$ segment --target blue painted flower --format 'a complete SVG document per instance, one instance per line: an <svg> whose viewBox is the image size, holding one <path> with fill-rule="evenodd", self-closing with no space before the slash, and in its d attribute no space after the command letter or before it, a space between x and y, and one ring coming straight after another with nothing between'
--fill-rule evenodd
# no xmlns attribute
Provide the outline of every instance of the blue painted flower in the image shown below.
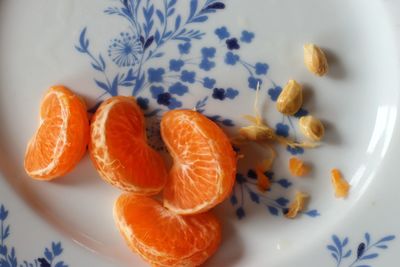
<svg viewBox="0 0 400 267"><path fill-rule="evenodd" d="M148 78L149 82L154 83L158 82L162 82L163 80L163 75L165 74L165 70L162 68L153 69L155 68L149 68L148 71Z"/></svg>
<svg viewBox="0 0 400 267"><path fill-rule="evenodd" d="M207 58L203 58L199 65L200 68L206 71L210 71L211 69L215 67L215 62L211 61Z"/></svg>
<svg viewBox="0 0 400 267"><path fill-rule="evenodd" d="M156 99L158 104L168 106L171 102L171 98L172 98L171 94L167 92L163 92L158 95Z"/></svg>
<svg viewBox="0 0 400 267"><path fill-rule="evenodd" d="M280 136L287 137L289 136L289 126L285 124L281 123L278 123L276 126L276 128L275 133Z"/></svg>
<svg viewBox="0 0 400 267"><path fill-rule="evenodd" d="M282 90L282 88L278 86L275 86L277 87L271 88L268 90L268 95L270 96L271 100L275 102L278 98Z"/></svg>
<svg viewBox="0 0 400 267"><path fill-rule="evenodd" d="M235 38L229 38L231 39L227 39L226 42L227 48L230 50L236 50L240 49L240 46L237 39Z"/></svg>
<svg viewBox="0 0 400 267"><path fill-rule="evenodd" d="M228 88L226 91L226 97L230 99L234 99L239 93L239 91L231 88Z"/></svg>
<svg viewBox="0 0 400 267"><path fill-rule="evenodd" d="M157 98L159 94L163 93L164 91L164 87L160 86L151 86L150 89L151 94L153 98Z"/></svg>
<svg viewBox="0 0 400 267"><path fill-rule="evenodd" d="M184 42L186 43L182 43L178 45L179 53L183 55L184 54L188 54L190 53L191 43L189 42Z"/></svg>
<svg viewBox="0 0 400 267"><path fill-rule="evenodd" d="M160 86L152 86L150 89L150 91L152 95L152 97L156 99L158 104L166 106L170 109L173 109L178 108L182 106L182 103L175 98L170 92L165 92L164 88Z"/></svg>
<svg viewBox="0 0 400 267"><path fill-rule="evenodd" d="M139 63L141 54L143 53L143 48L141 42L137 36L133 36L128 33L120 33L119 37L112 40L109 46L108 50L108 54L112 61L120 67L124 67L133 66Z"/></svg>
<svg viewBox="0 0 400 267"><path fill-rule="evenodd" d="M183 60L179 60L171 59L169 63L169 68L172 72L173 71L179 72L184 65L185 64Z"/></svg>
<svg viewBox="0 0 400 267"><path fill-rule="evenodd" d="M251 43L253 38L254 38L255 34L254 36L254 33L250 32L245 30L246 31L242 31L241 39L239 39L243 42L247 43Z"/></svg>
<svg viewBox="0 0 400 267"><path fill-rule="evenodd" d="M188 92L188 87L183 84L179 82L176 82L176 83L170 86L168 91L172 94L175 94L181 96Z"/></svg>
<svg viewBox="0 0 400 267"><path fill-rule="evenodd" d="M291 153L293 155L303 154L304 153L304 149L300 147L293 147L295 148L288 146L287 147L287 151Z"/></svg>
<svg viewBox="0 0 400 267"><path fill-rule="evenodd" d="M225 63L229 65L235 65L240 59L241 58L237 55L231 52L227 52L225 56Z"/></svg>
<svg viewBox="0 0 400 267"><path fill-rule="evenodd" d="M205 77L203 80L203 85L205 88L212 89L214 86L216 82L216 80L208 77Z"/></svg>
<svg viewBox="0 0 400 267"><path fill-rule="evenodd" d="M213 58L215 57L216 49L213 47L203 47L201 50L201 51L203 58Z"/></svg>
<svg viewBox="0 0 400 267"><path fill-rule="evenodd" d="M178 108L181 108L182 106L182 102L178 101L176 98L172 97L170 100L170 105L169 103L168 107L170 110Z"/></svg>
<svg viewBox="0 0 400 267"><path fill-rule="evenodd" d="M262 81L261 79L258 79L252 76L253 77L249 77L248 80L248 87L255 90L257 89L257 88L258 83L261 87Z"/></svg>
<svg viewBox="0 0 400 267"><path fill-rule="evenodd" d="M219 100L223 101L226 97L226 93L225 89L219 88L214 88L212 96L213 98Z"/></svg>
<svg viewBox="0 0 400 267"><path fill-rule="evenodd" d="M268 64L262 63L256 63L255 68L257 76L258 75L266 75L268 71L269 67Z"/></svg>
<svg viewBox="0 0 400 267"><path fill-rule="evenodd" d="M230 37L230 34L225 26L222 27L218 28L213 32L218 36L218 38L221 40L225 39Z"/></svg>
<svg viewBox="0 0 400 267"><path fill-rule="evenodd" d="M147 110L149 107L149 99L141 97L138 97L136 100L138 104L141 108L143 110Z"/></svg>
<svg viewBox="0 0 400 267"><path fill-rule="evenodd" d="M195 82L195 78L196 74L194 71L189 71L186 70L182 71L180 79L184 82L193 83Z"/></svg>

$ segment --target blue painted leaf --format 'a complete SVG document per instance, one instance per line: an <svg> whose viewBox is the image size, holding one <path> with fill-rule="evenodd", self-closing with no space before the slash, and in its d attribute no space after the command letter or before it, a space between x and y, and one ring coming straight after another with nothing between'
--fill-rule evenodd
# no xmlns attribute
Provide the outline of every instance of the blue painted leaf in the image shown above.
<svg viewBox="0 0 400 267"><path fill-rule="evenodd" d="M225 8L225 4L221 2L216 2L206 7L206 9L223 9Z"/></svg>
<svg viewBox="0 0 400 267"><path fill-rule="evenodd" d="M339 253L336 247L332 245L328 245L327 248L329 250L337 254L339 254Z"/></svg>
<svg viewBox="0 0 400 267"><path fill-rule="evenodd" d="M136 78L133 73L133 69L130 69L127 74L126 79L125 77L125 81L132 81Z"/></svg>
<svg viewBox="0 0 400 267"><path fill-rule="evenodd" d="M119 74L117 74L112 83L110 93L113 97L114 96L118 95L118 88Z"/></svg>
<svg viewBox="0 0 400 267"><path fill-rule="evenodd" d="M154 34L156 44L159 44L160 40L160 36L161 38L160 33L158 30L155 32L155 36Z"/></svg>
<svg viewBox="0 0 400 267"><path fill-rule="evenodd" d="M10 226L8 225L5 229L3 233L2 232L3 240L7 239L10 234Z"/></svg>
<svg viewBox="0 0 400 267"><path fill-rule="evenodd" d="M231 127L235 125L234 124L232 120L228 119L224 119L223 121L222 119L222 124L225 126Z"/></svg>
<svg viewBox="0 0 400 267"><path fill-rule="evenodd" d="M378 244L384 242L386 242L391 241L395 239L395 236L394 235L390 235L388 236L387 236L381 239L376 243Z"/></svg>
<svg viewBox="0 0 400 267"><path fill-rule="evenodd" d="M192 22L197 22L195 23L204 22L209 18L207 16L202 16L198 17L192 20Z"/></svg>
<svg viewBox="0 0 400 267"><path fill-rule="evenodd" d="M316 217L320 216L320 213L316 210L315 209L305 212L306 215L310 217Z"/></svg>
<svg viewBox="0 0 400 267"><path fill-rule="evenodd" d="M339 260L337 255L333 253L331 253L331 255L338 263Z"/></svg>
<svg viewBox="0 0 400 267"><path fill-rule="evenodd" d="M95 80L95 82L97 85L98 86L104 90L108 92L110 91L110 89L107 84L104 83L97 80Z"/></svg>
<svg viewBox="0 0 400 267"><path fill-rule="evenodd" d="M389 247L386 245L378 245L375 247L382 249L386 249Z"/></svg>
<svg viewBox="0 0 400 267"><path fill-rule="evenodd" d="M40 263L40 267L51 267L51 264L44 258L39 258L36 260Z"/></svg>
<svg viewBox="0 0 400 267"><path fill-rule="evenodd" d="M300 108L293 116L297 118L299 118L305 116L309 114L309 112L303 108Z"/></svg>
<svg viewBox="0 0 400 267"><path fill-rule="evenodd" d="M254 192L253 191L249 191L250 199L254 202L258 204L260 203L260 199L258 195Z"/></svg>
<svg viewBox="0 0 400 267"><path fill-rule="evenodd" d="M243 208L244 207L239 207L238 209L237 207L236 214L238 218L239 219L243 219L241 218L245 217L245 212Z"/></svg>
<svg viewBox="0 0 400 267"><path fill-rule="evenodd" d="M99 58L101 65L102 69L104 70L106 66L106 64L101 54L100 53Z"/></svg>
<svg viewBox="0 0 400 267"><path fill-rule="evenodd" d="M230 201L232 205L236 205L238 202L237 197L234 195L233 194L230 198Z"/></svg>
<svg viewBox="0 0 400 267"><path fill-rule="evenodd" d="M159 19L161 24L164 24L164 17L163 13L159 10L157 8L156 14Z"/></svg>
<svg viewBox="0 0 400 267"><path fill-rule="evenodd" d="M332 239L339 252L343 250L342 249L341 243L339 239L335 234L334 236L333 234Z"/></svg>
<svg viewBox="0 0 400 267"><path fill-rule="evenodd" d="M178 15L175 20L175 31L178 30L179 26L180 28L181 21L181 17L182 16Z"/></svg>
<svg viewBox="0 0 400 267"><path fill-rule="evenodd" d="M7 246L5 245L0 245L0 255L5 255L3 256L7 255Z"/></svg>
<svg viewBox="0 0 400 267"><path fill-rule="evenodd" d="M69 266L63 263L65 262L61 261L57 263L56 262L55 267L67 267Z"/></svg>
<svg viewBox="0 0 400 267"><path fill-rule="evenodd" d="M276 198L275 202L280 205L284 207L289 203L289 200L283 197L281 197L277 199Z"/></svg>
<svg viewBox="0 0 400 267"><path fill-rule="evenodd" d="M163 56L165 54L162 52L160 52L158 53L154 55L153 54L153 58L158 58Z"/></svg>
<svg viewBox="0 0 400 267"><path fill-rule="evenodd" d="M52 242L52 251L54 255L55 256L59 256L62 252L63 250L61 246L61 242L55 243L56 242Z"/></svg>
<svg viewBox="0 0 400 267"><path fill-rule="evenodd" d="M145 51L148 47L151 47L149 46L153 43L154 37L155 36L150 36L146 41L144 45L144 47Z"/></svg>
<svg viewBox="0 0 400 267"><path fill-rule="evenodd" d="M164 37L167 38L171 36L173 32L171 31L169 31L165 33Z"/></svg>
<svg viewBox="0 0 400 267"><path fill-rule="evenodd" d="M145 74L143 73L140 78L136 80L136 83L132 93L133 96L136 96L138 92L139 92L142 87L145 80Z"/></svg>
<svg viewBox="0 0 400 267"><path fill-rule="evenodd" d="M275 216L278 216L279 214L279 210L275 207L271 206L267 206L268 210L270 213L271 214Z"/></svg>
<svg viewBox="0 0 400 267"><path fill-rule="evenodd" d="M367 246L369 246L370 242L370 235L367 231L364 236L366 241Z"/></svg>
<svg viewBox="0 0 400 267"><path fill-rule="evenodd" d="M191 0L190 5L190 11L188 19L189 21L192 17L193 18L194 15L197 10L198 2L198 0Z"/></svg>
<svg viewBox="0 0 400 267"><path fill-rule="evenodd" d="M371 253L373 254L369 254L362 257L361 260L362 260L372 259L377 257L380 255L377 253Z"/></svg>
<svg viewBox="0 0 400 267"><path fill-rule="evenodd" d="M361 242L363 243L360 243L357 249L357 259L363 256L363 255L365 251L365 247L366 249L365 243Z"/></svg>
<svg viewBox="0 0 400 267"><path fill-rule="evenodd" d="M170 8L175 5L177 0L170 0L170 2L168 4L168 8Z"/></svg>
<svg viewBox="0 0 400 267"><path fill-rule="evenodd" d="M53 255L48 248L46 248L44 254L46 258L48 261L52 261L53 257Z"/></svg>
<svg viewBox="0 0 400 267"><path fill-rule="evenodd" d="M79 40L81 50L86 51L87 51L87 49L89 45L89 40L86 39L86 32L87 28L85 27L81 32Z"/></svg>
<svg viewBox="0 0 400 267"><path fill-rule="evenodd" d="M172 16L174 14L175 10L175 8L173 8L169 10L167 14L168 17Z"/></svg>
<svg viewBox="0 0 400 267"><path fill-rule="evenodd" d="M348 251L347 252L343 257L344 258L350 257L352 253L352 251L350 250Z"/></svg>
<svg viewBox="0 0 400 267"><path fill-rule="evenodd" d="M345 247L348 243L349 239L347 237L343 240L342 245L342 247Z"/></svg>
<svg viewBox="0 0 400 267"><path fill-rule="evenodd" d="M286 179L281 179L277 181L278 184L284 188L289 188L292 184L291 182Z"/></svg>
<svg viewBox="0 0 400 267"><path fill-rule="evenodd" d="M91 64L94 69L99 71L103 71L103 69L101 67L94 63L91 63Z"/></svg>

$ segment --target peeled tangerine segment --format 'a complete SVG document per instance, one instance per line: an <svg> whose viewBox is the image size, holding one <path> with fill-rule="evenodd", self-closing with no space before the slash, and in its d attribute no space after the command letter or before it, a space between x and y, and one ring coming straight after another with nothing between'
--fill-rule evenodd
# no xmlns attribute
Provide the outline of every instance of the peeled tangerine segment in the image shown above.
<svg viewBox="0 0 400 267"><path fill-rule="evenodd" d="M182 266L198 266L205 262L218 249L221 239L221 227L219 222L215 216L208 212L202 214L182 216L170 211L166 209L158 202L148 197L126 193L119 197L114 206L114 217L117 227L126 241L130 248L153 266L163 266L167 267Z"/></svg>
<svg viewBox="0 0 400 267"><path fill-rule="evenodd" d="M167 177L167 172L164 160L159 153L158 153L147 144L144 116L134 97L121 96L117 96L108 99L101 104L92 118L89 147L91 158L96 168L103 179L107 182L125 191L133 192L139 194L146 195L157 194L165 185Z"/></svg>
<svg viewBox="0 0 400 267"><path fill-rule="evenodd" d="M27 145L24 163L25 170L30 177L40 180L50 180L68 173L74 168L85 154L89 138L89 122L85 103L69 89L63 86L53 86L48 90L43 99L40 108L40 121L38 129Z"/></svg>
<svg viewBox="0 0 400 267"><path fill-rule="evenodd" d="M192 110L173 110L164 114L161 123L161 135L173 159L173 165L170 171L168 181L164 191L164 205L169 209L179 214L193 214L203 212L212 208L225 199L231 192L235 179L237 159L229 139L219 126L209 119L200 113Z"/></svg>

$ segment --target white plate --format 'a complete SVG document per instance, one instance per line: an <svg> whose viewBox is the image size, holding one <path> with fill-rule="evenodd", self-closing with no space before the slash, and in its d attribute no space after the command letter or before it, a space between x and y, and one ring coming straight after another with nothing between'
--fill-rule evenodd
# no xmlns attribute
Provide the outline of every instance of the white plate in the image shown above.
<svg viewBox="0 0 400 267"><path fill-rule="evenodd" d="M259 78L262 83L261 99L263 117L282 134L296 135L297 118L282 117L275 111L273 99L289 78L294 78L305 85L305 110L323 119L327 127L326 139L320 148L306 151L301 157L314 165L311 177L302 179L290 178L286 163L291 154L284 148L278 148L279 156L274 168L274 183L271 191L262 196L252 184L252 169L255 161L263 158L261 151L249 146L241 149L247 157L240 162L240 173L233 197L214 211L224 223L224 241L217 254L208 261L208 266L397 266L399 245L398 186L397 156L400 148L398 111L399 97L399 6L397 1L382 1L254 0L142 1L135 16L135 1L97 1L3 0L0 5L0 217L0 266L57 266L145 266L144 262L129 250L115 228L111 213L113 202L120 192L103 182L98 176L87 157L68 175L52 182L40 182L30 179L24 172L22 164L26 142L35 130L39 103L44 91L52 84L64 84L81 94L91 106L113 94L136 94L149 117L149 131L153 144L157 147L157 116L170 108L196 108L218 121L233 136L245 122L241 115L252 113L253 88ZM302 45L307 42L317 43L329 53L330 71L328 77L318 78L309 73L303 65ZM311 194L308 210L295 220L287 220L282 215L282 211L297 189ZM328 171L334 167L340 168L353 187L347 200L334 199Z"/></svg>

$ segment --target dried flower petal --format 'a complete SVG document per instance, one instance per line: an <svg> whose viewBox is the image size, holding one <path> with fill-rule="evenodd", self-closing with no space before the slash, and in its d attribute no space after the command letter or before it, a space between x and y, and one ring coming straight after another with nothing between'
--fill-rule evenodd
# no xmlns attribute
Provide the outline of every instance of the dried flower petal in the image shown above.
<svg viewBox="0 0 400 267"><path fill-rule="evenodd" d="M347 197L350 187L349 183L345 180L338 169L333 169L331 172L331 179L335 192L335 196L338 198L343 198Z"/></svg>
<svg viewBox="0 0 400 267"><path fill-rule="evenodd" d="M300 192L296 192L295 199L291 204L289 208L289 211L284 215L288 218L292 218L291 219L295 218L298 214L299 212L303 211L307 200L309 197L309 195L305 193Z"/></svg>

